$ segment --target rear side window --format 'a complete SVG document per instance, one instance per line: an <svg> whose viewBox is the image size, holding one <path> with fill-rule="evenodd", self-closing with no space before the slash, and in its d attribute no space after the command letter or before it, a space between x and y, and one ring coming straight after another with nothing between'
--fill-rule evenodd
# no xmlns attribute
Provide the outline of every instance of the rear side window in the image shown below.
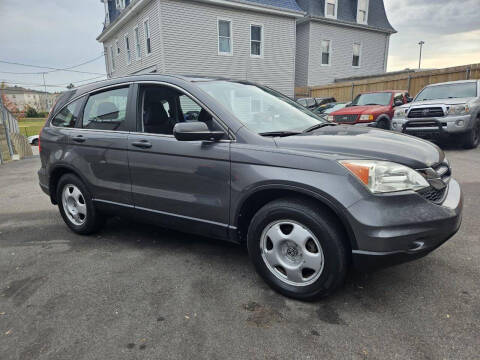
<svg viewBox="0 0 480 360"><path fill-rule="evenodd" d="M83 98L75 101L71 103L65 107L52 119L51 124L54 126L58 127L71 128L75 127L76 122L78 117L78 113L81 105L83 101Z"/></svg>
<svg viewBox="0 0 480 360"><path fill-rule="evenodd" d="M118 131L126 129L126 115L128 95L128 87L106 91L90 96L88 100L83 114L82 127L87 129L108 130L116 130Z"/></svg>

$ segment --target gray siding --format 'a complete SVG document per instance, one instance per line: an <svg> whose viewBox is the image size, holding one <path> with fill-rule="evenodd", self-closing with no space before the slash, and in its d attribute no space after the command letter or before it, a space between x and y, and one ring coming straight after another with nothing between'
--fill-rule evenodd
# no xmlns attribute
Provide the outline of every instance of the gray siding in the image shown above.
<svg viewBox="0 0 480 360"><path fill-rule="evenodd" d="M307 86L308 80L308 63L309 59L310 31L310 22L305 22L297 25L296 44L296 55L295 78L295 86L300 87Z"/></svg>
<svg viewBox="0 0 480 360"><path fill-rule="evenodd" d="M238 79L244 79L265 84L289 96L293 96L294 92L295 47L295 19L292 18L208 5L201 3L185 1L160 0L162 25L164 37L166 73L192 75L223 76ZM227 18L232 20L233 56L218 55L217 22L218 18ZM250 23L263 24L264 44L264 53L262 58L251 58L250 53Z"/></svg>
<svg viewBox="0 0 480 360"><path fill-rule="evenodd" d="M159 14L159 5L157 0L153 0L148 4L143 9L112 35L104 42L104 46L108 48L107 57L107 73L112 77L117 77L135 73L141 71L150 67L155 66L158 72L162 72L163 66L163 55L161 43L161 32ZM143 21L148 18L149 19L151 38L152 53L147 56L146 51L144 26ZM141 56L140 60L136 58L135 48L134 29L137 25L139 30ZM131 64L127 64L125 42L125 34L129 35L132 58ZM115 70L112 73L110 55L110 45L114 48L115 65ZM117 56L115 41L118 39L121 51Z"/></svg>
<svg viewBox="0 0 480 360"><path fill-rule="evenodd" d="M388 34L379 32L337 25L333 25L312 21L310 24L310 43L308 67L308 86L321 85L331 83L337 78L342 78L354 76L362 76L383 73L385 70L385 65ZM330 66L321 66L321 40L331 40L331 45L332 49ZM360 67L352 67L353 47L353 42L359 42L361 45L361 52Z"/></svg>

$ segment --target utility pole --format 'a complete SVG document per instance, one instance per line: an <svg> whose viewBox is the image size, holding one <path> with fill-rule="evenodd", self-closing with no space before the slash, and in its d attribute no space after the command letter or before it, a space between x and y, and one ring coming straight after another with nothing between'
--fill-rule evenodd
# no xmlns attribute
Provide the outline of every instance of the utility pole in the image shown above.
<svg viewBox="0 0 480 360"><path fill-rule="evenodd" d="M418 44L420 47L419 62L419 64L418 69L422 69L421 68L422 52L423 46L425 43L424 41L420 41Z"/></svg>
<svg viewBox="0 0 480 360"><path fill-rule="evenodd" d="M45 111L48 112L49 110L48 104L47 93L45 79L45 73L42 73L43 79L44 90L45 104L46 108L45 106Z"/></svg>

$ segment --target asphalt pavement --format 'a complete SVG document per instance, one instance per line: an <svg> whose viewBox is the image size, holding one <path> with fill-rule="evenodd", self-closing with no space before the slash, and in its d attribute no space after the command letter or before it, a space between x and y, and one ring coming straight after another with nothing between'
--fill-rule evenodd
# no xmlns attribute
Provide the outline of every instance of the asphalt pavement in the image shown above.
<svg viewBox="0 0 480 360"><path fill-rule="evenodd" d="M480 359L480 150L448 149L447 156L453 165L454 177L461 183L465 199L463 223L459 232L439 249L423 259L368 274L350 272L346 285L333 296L315 303L304 303L288 299L272 291L256 274L245 250L238 246L116 218L110 220L99 235L85 237L76 235L65 226L58 212L37 184L38 157L0 165L0 359L277 359Z"/></svg>

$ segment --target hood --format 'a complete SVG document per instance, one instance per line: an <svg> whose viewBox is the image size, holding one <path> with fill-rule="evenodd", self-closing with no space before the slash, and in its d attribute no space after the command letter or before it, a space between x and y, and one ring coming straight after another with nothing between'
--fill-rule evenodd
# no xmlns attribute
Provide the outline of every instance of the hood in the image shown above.
<svg viewBox="0 0 480 360"><path fill-rule="evenodd" d="M388 112L390 108L389 106L375 105L370 105L366 106L354 106L346 107L344 108L331 113L328 115L345 115L360 114L358 115L367 114L374 114L380 112Z"/></svg>
<svg viewBox="0 0 480 360"><path fill-rule="evenodd" d="M442 150L432 143L411 136L360 126L340 125L326 127L310 133L286 137L276 138L277 147L281 148L334 155L338 159L373 159L390 161L398 163L417 169L429 167L444 160L444 154Z"/></svg>
<svg viewBox="0 0 480 360"><path fill-rule="evenodd" d="M453 105L469 103L474 98L448 98L446 99L436 99L434 100L416 101L409 104L408 103L408 107L412 106L421 105Z"/></svg>

